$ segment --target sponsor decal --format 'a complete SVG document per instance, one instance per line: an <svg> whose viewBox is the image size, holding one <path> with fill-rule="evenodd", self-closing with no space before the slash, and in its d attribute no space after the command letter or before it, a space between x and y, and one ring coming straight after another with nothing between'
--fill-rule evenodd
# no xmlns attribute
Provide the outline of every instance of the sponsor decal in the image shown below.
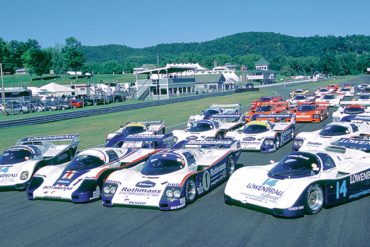
<svg viewBox="0 0 370 247"><path fill-rule="evenodd" d="M365 190L355 194L349 196L349 199L352 199L360 197L365 195L370 194L370 189L366 190Z"/></svg>
<svg viewBox="0 0 370 247"><path fill-rule="evenodd" d="M277 179L268 178L268 179L264 181L262 185L267 185L271 187L274 187L278 181Z"/></svg>
<svg viewBox="0 0 370 247"><path fill-rule="evenodd" d="M74 171L70 171L72 170L68 171L63 175L62 179L71 179L76 172Z"/></svg>
<svg viewBox="0 0 370 247"><path fill-rule="evenodd" d="M204 191L207 192L210 188L210 183L211 179L209 171L206 170L203 174L202 179L202 183Z"/></svg>
<svg viewBox="0 0 370 247"><path fill-rule="evenodd" d="M302 210L304 209L304 206L302 205L300 206L292 207L288 208L289 211L293 211Z"/></svg>
<svg viewBox="0 0 370 247"><path fill-rule="evenodd" d="M279 197L281 197L284 193L283 191L273 188L270 186L260 185L252 183L248 183L246 187L249 189L259 191L266 193L266 195L275 195ZM267 183L271 183L273 182L269 182ZM265 180L264 184L266 182Z"/></svg>
<svg viewBox="0 0 370 247"><path fill-rule="evenodd" d="M36 137L29 137L22 140L23 141L39 141L56 140L62 140L66 139L69 140L74 138L78 136L79 135L55 135L57 136L52 136Z"/></svg>
<svg viewBox="0 0 370 247"><path fill-rule="evenodd" d="M226 164L221 164L223 165L214 168L210 168L210 174L212 177L219 173L220 173L226 170Z"/></svg>
<svg viewBox="0 0 370 247"><path fill-rule="evenodd" d="M246 137L242 139L245 141L253 141L257 138L251 137Z"/></svg>
<svg viewBox="0 0 370 247"><path fill-rule="evenodd" d="M44 186L43 189L48 190L59 190L66 191L73 190L73 187L63 186ZM43 192L46 193L48 192Z"/></svg>
<svg viewBox="0 0 370 247"><path fill-rule="evenodd" d="M367 172L364 172L356 174L350 176L350 184L352 184L360 182L367 180L370 180L370 171L365 171Z"/></svg>
<svg viewBox="0 0 370 247"><path fill-rule="evenodd" d="M0 174L0 178L16 178L18 174Z"/></svg>
<svg viewBox="0 0 370 247"><path fill-rule="evenodd" d="M167 186L170 187L180 187L180 184L178 183L168 183Z"/></svg>
<svg viewBox="0 0 370 247"><path fill-rule="evenodd" d="M0 167L0 173L7 173L9 170L10 166L2 166L4 167Z"/></svg>
<svg viewBox="0 0 370 247"><path fill-rule="evenodd" d="M105 181L105 183L109 183L121 185L121 182L116 180L109 180L109 179Z"/></svg>
<svg viewBox="0 0 370 247"><path fill-rule="evenodd" d="M128 201L128 204L133 205L145 205L148 203L144 202L140 202L132 201Z"/></svg>
<svg viewBox="0 0 370 247"><path fill-rule="evenodd" d="M205 145L229 145L233 143L233 141L231 140L199 140L195 141L189 141L188 144Z"/></svg>
<svg viewBox="0 0 370 247"><path fill-rule="evenodd" d="M163 191L158 189L140 188L133 188L123 187L121 191L120 190L120 194L129 195L146 196L159 196L162 192Z"/></svg>
<svg viewBox="0 0 370 247"><path fill-rule="evenodd" d="M142 181L137 183L135 186L141 188L150 188L155 186L157 184L151 181L147 180L148 181Z"/></svg>

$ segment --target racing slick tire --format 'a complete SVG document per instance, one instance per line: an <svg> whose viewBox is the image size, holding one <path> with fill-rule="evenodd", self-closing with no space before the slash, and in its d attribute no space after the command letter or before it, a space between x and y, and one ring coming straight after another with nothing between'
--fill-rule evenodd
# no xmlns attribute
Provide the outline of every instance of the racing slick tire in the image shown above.
<svg viewBox="0 0 370 247"><path fill-rule="evenodd" d="M275 138L274 143L274 150L277 151L281 145L281 136L279 135Z"/></svg>
<svg viewBox="0 0 370 247"><path fill-rule="evenodd" d="M191 178L187 180L185 186L185 194L186 202L187 204L191 204L193 202L197 199L197 191L195 182L193 178Z"/></svg>
<svg viewBox="0 0 370 247"><path fill-rule="evenodd" d="M236 169L236 163L234 158L231 154L228 158L227 163L227 178L228 178L233 174Z"/></svg>
<svg viewBox="0 0 370 247"><path fill-rule="evenodd" d="M312 215L317 213L320 212L324 205L324 193L322 187L318 184L311 184L307 190L306 189L304 200L304 209L306 214Z"/></svg>

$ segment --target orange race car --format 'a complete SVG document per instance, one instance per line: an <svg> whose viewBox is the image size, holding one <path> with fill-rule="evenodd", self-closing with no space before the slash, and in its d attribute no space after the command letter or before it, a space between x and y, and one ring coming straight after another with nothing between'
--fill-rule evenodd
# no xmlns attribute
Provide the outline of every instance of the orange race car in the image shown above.
<svg viewBox="0 0 370 247"><path fill-rule="evenodd" d="M249 110L251 111L245 113L245 121L248 122L252 120L253 115L258 114L264 114L262 115L271 114L275 114L284 113L287 111L288 107L288 102L281 101L279 102L267 102L262 104L253 110Z"/></svg>
<svg viewBox="0 0 370 247"><path fill-rule="evenodd" d="M253 101L252 100L251 106L251 110L255 110L257 107L268 104L268 103L277 102L281 102L283 101L283 97L281 96L263 96L257 100Z"/></svg>
<svg viewBox="0 0 370 247"><path fill-rule="evenodd" d="M292 109L290 112L292 114L296 114L296 122L311 122L318 123L322 121L328 117L328 106L307 102L304 102L299 104L297 108Z"/></svg>

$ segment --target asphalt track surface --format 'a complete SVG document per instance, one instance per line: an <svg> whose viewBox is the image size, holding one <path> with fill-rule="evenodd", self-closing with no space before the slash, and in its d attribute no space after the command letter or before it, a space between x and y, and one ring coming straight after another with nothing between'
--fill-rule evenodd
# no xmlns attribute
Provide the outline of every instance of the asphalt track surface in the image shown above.
<svg viewBox="0 0 370 247"><path fill-rule="evenodd" d="M99 201L85 204L75 204L66 202L44 201L28 201L24 192L0 192L0 246L190 246L321 246L369 246L370 236L368 229L370 220L370 196L352 202L328 209L324 209L318 214L296 219L282 219L260 212L240 207L226 205L223 200L223 194L226 182L185 208L177 211L167 212L145 209L115 207L111 208L103 207ZM239 163L245 166L266 164L271 160L278 160L286 154L290 152L292 143L288 143L276 152L271 154L251 153L243 153ZM319 124L297 124L297 132L314 130L322 127L323 124L330 122L330 118ZM283 88L278 91L286 94L290 88Z"/></svg>

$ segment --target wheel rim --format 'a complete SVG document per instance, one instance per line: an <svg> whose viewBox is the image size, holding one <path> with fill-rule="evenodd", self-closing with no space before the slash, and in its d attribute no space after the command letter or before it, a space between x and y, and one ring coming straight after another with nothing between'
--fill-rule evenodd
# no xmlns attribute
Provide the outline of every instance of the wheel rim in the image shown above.
<svg viewBox="0 0 370 247"><path fill-rule="evenodd" d="M195 184L193 180L188 180L186 184L186 189L185 187L186 193L186 197L189 202L191 202L195 199L196 193L196 188Z"/></svg>
<svg viewBox="0 0 370 247"><path fill-rule="evenodd" d="M307 203L310 209L314 212L320 210L323 204L323 193L320 187L316 186L314 186L309 192L307 199Z"/></svg>
<svg viewBox="0 0 370 247"><path fill-rule="evenodd" d="M235 170L235 162L233 158L231 156L229 159L229 169L228 174L229 176L232 175Z"/></svg>
<svg viewBox="0 0 370 247"><path fill-rule="evenodd" d="M275 147L277 150L280 146L280 140L278 136L277 139L275 141Z"/></svg>

